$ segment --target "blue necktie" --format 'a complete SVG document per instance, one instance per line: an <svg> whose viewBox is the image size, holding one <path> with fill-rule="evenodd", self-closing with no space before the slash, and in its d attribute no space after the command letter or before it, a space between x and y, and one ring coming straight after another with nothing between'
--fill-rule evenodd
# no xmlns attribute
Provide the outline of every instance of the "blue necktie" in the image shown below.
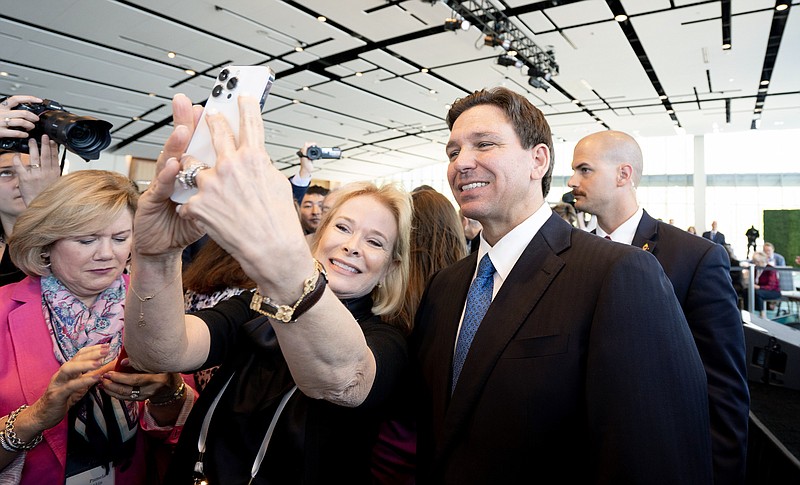
<svg viewBox="0 0 800 485"><path fill-rule="evenodd" d="M468 292L464 316L458 338L453 364L453 372L451 394L454 390L474 336L482 320L492 301L493 285L493 276L495 269L487 252L480 261L475 279L472 283Z"/></svg>

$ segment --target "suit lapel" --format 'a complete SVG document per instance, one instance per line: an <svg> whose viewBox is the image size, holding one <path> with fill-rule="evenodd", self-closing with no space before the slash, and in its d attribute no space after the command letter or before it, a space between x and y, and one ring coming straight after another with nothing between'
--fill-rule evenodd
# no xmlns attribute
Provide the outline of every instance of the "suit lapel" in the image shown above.
<svg viewBox="0 0 800 485"><path fill-rule="evenodd" d="M10 333L12 339L21 386L26 403L31 404L41 397L48 385L51 377L58 371L60 365L54 356L50 335L44 320L38 279L28 278L22 282L12 297L21 303L19 307L11 311L8 316ZM63 466L66 453L66 419L56 426L44 431L45 440Z"/></svg>
<svg viewBox="0 0 800 485"><path fill-rule="evenodd" d="M657 245L658 221L654 219L644 210L643 214L631 244L632 246L641 248L649 252L654 253Z"/></svg>
<svg viewBox="0 0 800 485"><path fill-rule="evenodd" d="M509 342L526 321L564 265L563 261L557 254L569 247L571 227L554 213L527 246L490 306L475 336L457 385L445 414L442 448L443 453L451 446L475 407L496 364ZM449 376L452 359L452 354L448 360L447 376L442 387L436 387L449 393ZM450 333L447 349L453 350L455 343L455 328ZM455 319L457 323L460 313Z"/></svg>

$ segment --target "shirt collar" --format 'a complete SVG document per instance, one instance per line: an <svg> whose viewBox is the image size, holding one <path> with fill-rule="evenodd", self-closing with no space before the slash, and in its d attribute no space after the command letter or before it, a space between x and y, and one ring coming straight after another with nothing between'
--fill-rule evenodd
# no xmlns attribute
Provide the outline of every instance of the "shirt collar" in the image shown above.
<svg viewBox="0 0 800 485"><path fill-rule="evenodd" d="M494 246L490 246L481 233L480 240L480 247L478 251L478 262L488 252L498 275L502 281L504 281L529 243L552 214L552 210L548 204L543 202L541 207L499 240Z"/></svg>
<svg viewBox="0 0 800 485"><path fill-rule="evenodd" d="M633 215L610 234L607 233L598 225L596 229L596 234L602 237L609 236L613 241L631 245L635 236L636 231L643 215L643 208L639 206L637 210Z"/></svg>

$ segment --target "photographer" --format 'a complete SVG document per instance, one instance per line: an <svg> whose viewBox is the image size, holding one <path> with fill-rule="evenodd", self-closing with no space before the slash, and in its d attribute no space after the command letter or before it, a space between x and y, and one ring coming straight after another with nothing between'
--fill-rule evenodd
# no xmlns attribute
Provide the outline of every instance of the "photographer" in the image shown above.
<svg viewBox="0 0 800 485"><path fill-rule="evenodd" d="M58 158L58 145L47 136L43 135L40 143L33 139L29 140L29 154L9 151L0 151L0 286L22 280L26 275L11 262L6 241L11 235L17 218L37 195L60 176L60 168ZM39 117L31 111L13 109L23 103L39 103L42 99L32 96L19 95L7 98L0 102L0 138L26 138L29 130L33 129Z"/></svg>

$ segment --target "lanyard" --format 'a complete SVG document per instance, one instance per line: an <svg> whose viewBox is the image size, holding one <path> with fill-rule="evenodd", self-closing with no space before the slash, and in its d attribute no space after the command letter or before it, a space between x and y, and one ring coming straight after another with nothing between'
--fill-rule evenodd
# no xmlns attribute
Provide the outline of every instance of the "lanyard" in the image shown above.
<svg viewBox="0 0 800 485"><path fill-rule="evenodd" d="M198 441L198 449L199 455L194 467L195 476L194 483L199 485L208 483L203 471L203 460L206 449L206 441L211 419L222 396L235 375L234 372L230 377L211 404L203 420ZM251 478L247 485L251 485L259 471L278 420L284 409L288 401L297 389L296 384L283 396L279 404L271 421L265 436L259 449L251 469Z"/></svg>

